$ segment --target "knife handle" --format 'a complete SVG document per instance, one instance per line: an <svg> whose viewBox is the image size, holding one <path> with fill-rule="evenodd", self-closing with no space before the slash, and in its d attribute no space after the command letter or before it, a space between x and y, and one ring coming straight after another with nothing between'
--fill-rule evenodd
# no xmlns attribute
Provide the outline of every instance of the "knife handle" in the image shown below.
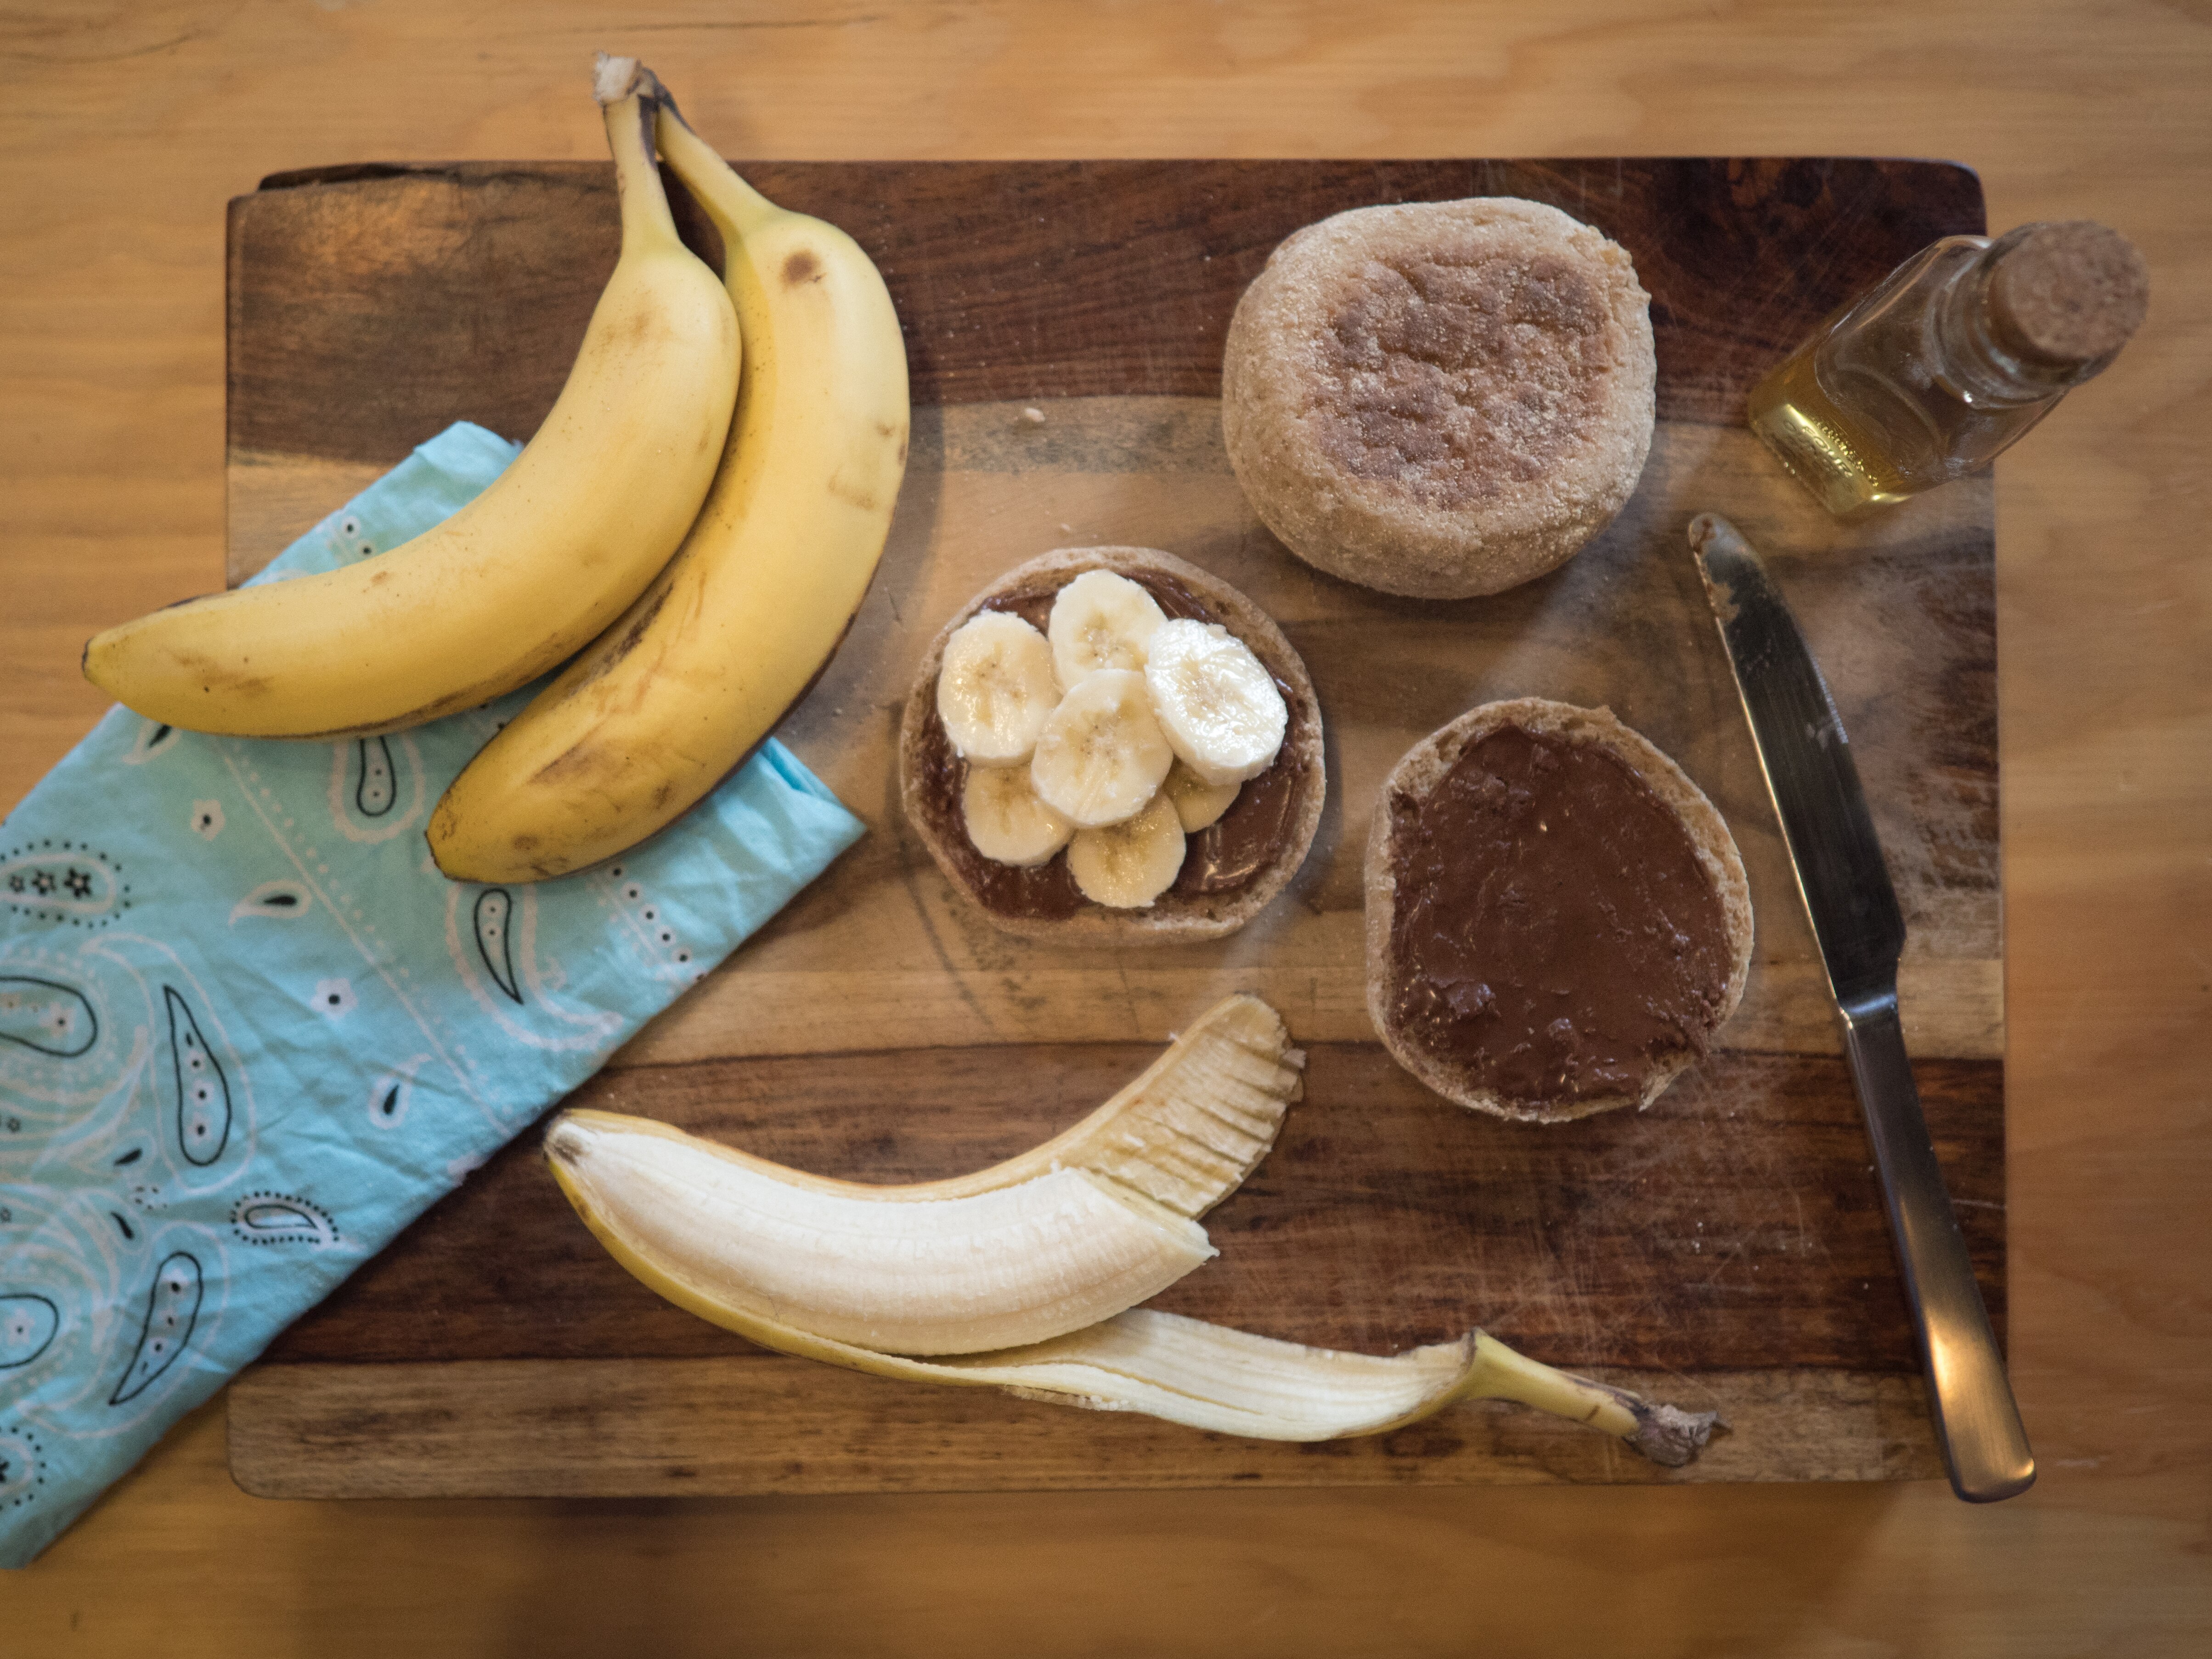
<svg viewBox="0 0 2212 1659"><path fill-rule="evenodd" d="M1989 1503L2016 1495L2033 1483L2034 1463L1965 1244L1929 1138L1903 1041L1894 988L1841 1006L1845 1053L1864 1115L1929 1388L1933 1419L1952 1486L1960 1498Z"/></svg>

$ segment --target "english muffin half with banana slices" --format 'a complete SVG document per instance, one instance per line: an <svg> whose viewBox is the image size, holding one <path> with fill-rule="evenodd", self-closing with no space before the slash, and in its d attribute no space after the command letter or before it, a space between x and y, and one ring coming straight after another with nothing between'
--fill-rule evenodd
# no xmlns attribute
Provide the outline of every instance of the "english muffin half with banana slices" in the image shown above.
<svg viewBox="0 0 2212 1659"><path fill-rule="evenodd" d="M1243 594L1188 562L1152 548L1113 546L1053 550L1012 569L950 619L925 656L903 713L899 748L901 801L908 820L940 869L997 927L1017 935L1095 942L1162 943L1219 937L1241 927L1280 892L1304 860L1317 829L1326 793L1321 710L1304 664L1271 618Z"/></svg>

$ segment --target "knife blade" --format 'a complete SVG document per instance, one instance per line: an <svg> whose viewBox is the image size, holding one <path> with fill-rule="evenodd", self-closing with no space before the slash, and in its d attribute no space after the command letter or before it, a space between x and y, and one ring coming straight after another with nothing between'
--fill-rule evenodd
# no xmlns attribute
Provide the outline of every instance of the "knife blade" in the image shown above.
<svg viewBox="0 0 2212 1659"><path fill-rule="evenodd" d="M1899 1025L1896 971L1906 930L1839 714L1794 617L1753 550L1726 520L1706 513L1692 520L1688 536L1730 665L1833 995L1847 1060L1867 1127L1929 1389L1932 1419L1954 1491L1966 1501L1989 1502L2014 1496L2033 1483L2034 1462L1919 1104Z"/></svg>

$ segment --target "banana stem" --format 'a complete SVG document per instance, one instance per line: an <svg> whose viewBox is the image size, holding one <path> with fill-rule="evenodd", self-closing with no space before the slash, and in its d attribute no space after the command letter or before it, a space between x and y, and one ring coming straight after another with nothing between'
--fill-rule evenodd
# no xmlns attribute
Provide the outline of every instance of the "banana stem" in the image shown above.
<svg viewBox="0 0 2212 1659"><path fill-rule="evenodd" d="M610 58L601 53L595 75L594 93L601 105L611 150L615 162L625 251L654 240L677 244L678 234L653 158L654 102L650 94L650 76L632 59Z"/></svg>
<svg viewBox="0 0 2212 1659"><path fill-rule="evenodd" d="M1624 1438L1634 1434L1638 1424L1620 1391L1560 1371L1528 1358L1483 1332L1475 1333L1476 1362L1459 1391L1462 1398L1502 1398L1590 1425Z"/></svg>
<svg viewBox="0 0 2212 1659"><path fill-rule="evenodd" d="M1651 1461L1673 1468L1686 1463L1706 1442L1719 1421L1716 1413L1693 1413L1645 1401L1632 1392L1568 1374L1526 1358L1482 1331L1474 1333L1476 1359L1454 1395L1458 1399L1503 1398L1589 1425L1620 1437Z"/></svg>
<svg viewBox="0 0 2212 1659"><path fill-rule="evenodd" d="M751 187L692 129L665 88L650 70L640 66L638 79L657 112L656 133L660 152L715 224L727 247L787 212Z"/></svg>

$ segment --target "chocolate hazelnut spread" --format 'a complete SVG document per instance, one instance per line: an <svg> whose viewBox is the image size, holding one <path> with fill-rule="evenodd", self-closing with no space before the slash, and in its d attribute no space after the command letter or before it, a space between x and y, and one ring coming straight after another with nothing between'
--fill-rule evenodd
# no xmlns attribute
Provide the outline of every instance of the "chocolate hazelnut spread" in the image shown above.
<svg viewBox="0 0 2212 1659"><path fill-rule="evenodd" d="M1306 781L1297 763L1298 740L1313 716L1291 686L1270 671L1291 714L1285 740L1269 769L1244 783L1223 817L1188 838L1183 866L1163 901L1233 891L1255 879L1279 857L1295 825ZM966 764L954 750L942 722L933 710L924 722L917 757L924 784L925 807L966 883L981 904L1001 915L1063 919L1087 904L1061 854L1026 869L998 863L977 852L969 839L960 800ZM1131 575L1151 593L1166 617L1212 623L1219 620L1201 599L1169 575L1147 572ZM993 595L981 609L1012 613L1045 632L1057 586Z"/></svg>
<svg viewBox="0 0 2212 1659"><path fill-rule="evenodd" d="M1395 793L1389 805L1395 896L1390 939L1392 1013L1411 1041L1465 1072L1470 1085L1518 1103L1575 1101L1638 1093L1651 1061L1674 1053L1701 1054L1717 1024L1731 970L1729 937L1720 898L1685 825L1628 764L1603 746L1534 734L1509 724L1470 745L1423 798Z"/></svg>

